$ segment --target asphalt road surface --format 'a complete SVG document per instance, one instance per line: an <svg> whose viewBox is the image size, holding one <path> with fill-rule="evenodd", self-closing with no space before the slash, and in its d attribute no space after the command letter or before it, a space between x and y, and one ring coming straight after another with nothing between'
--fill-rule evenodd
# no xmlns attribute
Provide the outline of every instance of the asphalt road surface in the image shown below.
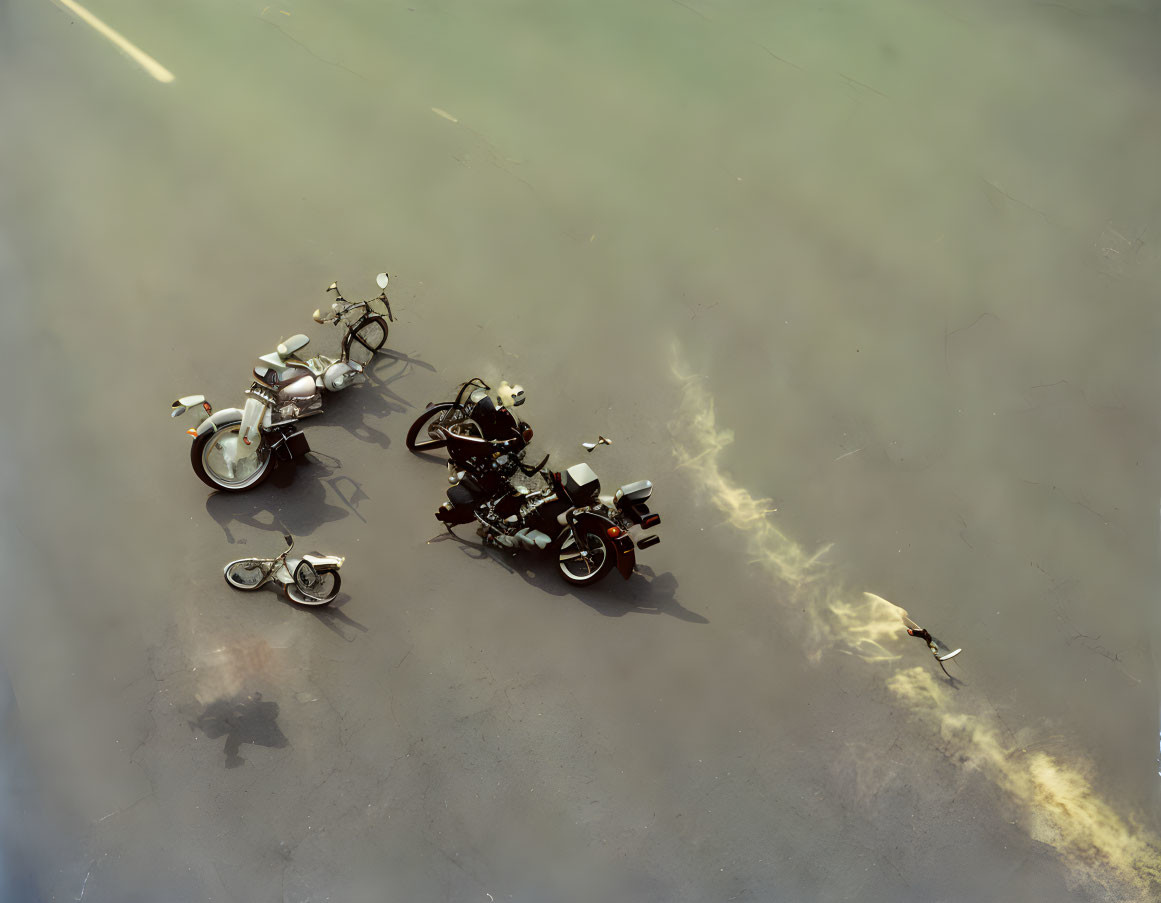
<svg viewBox="0 0 1161 903"><path fill-rule="evenodd" d="M1158 774L1158 344L1161 16L1148 2L1007 3L538 2L260 3L0 0L0 283L4 293L1 492L2 899L17 901L829 901L1155 900L1161 892ZM524 383L536 454L592 462L606 487L650 477L664 541L639 555L640 574L573 592L536 556L506 557L445 535L432 516L446 486L442 465L406 453L403 436L416 413L473 375ZM238 404L254 358L300 330L325 352L339 336L309 319L334 278L349 297L369 296L386 268L397 320L370 384L333 396L307 429L315 460L244 496L211 495L190 470L185 423L166 416L174 397L203 392L218 408ZM345 555L342 598L321 611L229 590L219 575L229 559L277 552L285 530L304 547ZM902 611L963 652L944 672L902 626ZM578 444L600 433L615 440L588 458Z"/></svg>

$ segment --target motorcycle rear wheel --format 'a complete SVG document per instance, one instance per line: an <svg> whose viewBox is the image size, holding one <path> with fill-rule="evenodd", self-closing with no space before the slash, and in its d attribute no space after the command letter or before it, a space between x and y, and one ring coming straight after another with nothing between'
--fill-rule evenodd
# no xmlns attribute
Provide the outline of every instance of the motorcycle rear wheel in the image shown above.
<svg viewBox="0 0 1161 903"><path fill-rule="evenodd" d="M482 432L475 422L467 418L466 410L460 405L454 402L445 402L430 406L415 420L408 432L406 439L406 447L413 452L424 452L444 448L447 441L432 436L435 427L441 426L455 432L471 436L482 437ZM421 435L428 437L421 439Z"/></svg>
<svg viewBox="0 0 1161 903"><path fill-rule="evenodd" d="M616 559L616 551L611 541L602 534L594 532L582 532L581 539L586 544L589 555L587 559L582 556L573 538L571 530L565 529L552 546L557 558L558 569L562 577L572 585L585 586L594 584L605 577L614 567Z"/></svg>

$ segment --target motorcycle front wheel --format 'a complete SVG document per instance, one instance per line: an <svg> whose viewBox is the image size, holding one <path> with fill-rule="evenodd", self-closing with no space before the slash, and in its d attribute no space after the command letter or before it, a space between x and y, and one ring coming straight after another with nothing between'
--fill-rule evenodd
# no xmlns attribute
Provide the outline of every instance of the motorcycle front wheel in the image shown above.
<svg viewBox="0 0 1161 903"><path fill-rule="evenodd" d="M263 440L251 454L238 458L237 451L242 445L240 437L241 419L222 424L216 431L208 431L194 439L191 450L191 462L194 471L203 482L215 489L226 492L241 492L257 486L267 478L273 465L273 459Z"/></svg>
<svg viewBox="0 0 1161 903"><path fill-rule="evenodd" d="M445 447L446 441L435 436L435 428L440 427L469 436L483 437L478 425L467 417L465 409L455 402L445 402L430 406L415 420L408 432L406 439L406 447L413 452L429 451Z"/></svg>
<svg viewBox="0 0 1161 903"><path fill-rule="evenodd" d="M368 364L376 353L382 348L386 341L388 333L388 323L382 316L371 316L345 337L343 349L347 359L364 366Z"/></svg>
<svg viewBox="0 0 1161 903"><path fill-rule="evenodd" d="M581 533L581 539L586 548L587 556L582 553L573 537L572 531L566 529L554 544L561 576L569 583L575 585L591 585L602 579L615 566L616 552L610 540L598 533L588 532Z"/></svg>
<svg viewBox="0 0 1161 903"><path fill-rule="evenodd" d="M251 591L257 589L262 585L268 575L266 571L262 566L263 562L259 559L250 558L231 562L224 568L224 576L227 583L238 590Z"/></svg>

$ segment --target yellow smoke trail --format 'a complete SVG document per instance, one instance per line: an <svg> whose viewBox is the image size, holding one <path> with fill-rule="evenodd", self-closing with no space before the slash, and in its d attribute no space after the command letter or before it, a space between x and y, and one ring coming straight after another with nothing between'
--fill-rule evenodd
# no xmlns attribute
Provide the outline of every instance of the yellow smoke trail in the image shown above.
<svg viewBox="0 0 1161 903"><path fill-rule="evenodd" d="M994 782L1017 807L1031 837L1056 849L1074 882L1109 899L1146 901L1161 898L1161 842L1124 819L1097 795L1085 770L1041 752L1028 753L1004 745L995 718L952 710L945 690L927 668L913 667L887 675L886 687L903 706L938 733L942 749L954 760ZM899 659L904 609L872 593L849 593L824 560L828 546L811 553L792 540L771 521L772 505L734 482L722 469L721 454L734 441L732 431L717 428L713 399L701 379L685 374L675 365L674 373L682 382L682 403L670 427L679 464L727 521L746 536L749 555L773 578L789 613L806 612L807 654L816 662L828 648L857 656L870 663Z"/></svg>
<svg viewBox="0 0 1161 903"><path fill-rule="evenodd" d="M720 454L735 440L732 431L717 429L713 399L700 380L674 371L683 382L683 396L677 419L670 425L679 466L690 470L694 482L702 489L729 524L747 535L749 553L788 593L785 601L807 612L808 653L816 662L825 649L835 647L869 661L885 661L900 658L899 652L891 652L883 643L898 639L905 610L870 592L852 596L845 594L824 558L831 546L825 545L811 553L790 539L769 518L775 510L767 499L756 498L731 480L721 469Z"/></svg>

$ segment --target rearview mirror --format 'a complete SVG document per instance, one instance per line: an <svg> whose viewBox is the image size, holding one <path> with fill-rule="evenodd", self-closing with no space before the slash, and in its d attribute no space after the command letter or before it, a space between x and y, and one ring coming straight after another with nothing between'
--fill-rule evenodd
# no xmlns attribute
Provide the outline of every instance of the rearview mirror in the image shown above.
<svg viewBox="0 0 1161 903"><path fill-rule="evenodd" d="M332 282L325 291L329 292L333 291L338 293L338 289L337 282Z"/></svg>
<svg viewBox="0 0 1161 903"><path fill-rule="evenodd" d="M387 287L389 280L388 274L384 272L378 274L376 277L376 283L381 289L385 289Z"/></svg>
<svg viewBox="0 0 1161 903"><path fill-rule="evenodd" d="M284 539L288 547L293 547L293 540L292 536L288 534L284 534Z"/></svg>
<svg viewBox="0 0 1161 903"><path fill-rule="evenodd" d="M321 310L317 309L312 315L313 320L318 323L323 323L324 321L321 315Z"/></svg>

